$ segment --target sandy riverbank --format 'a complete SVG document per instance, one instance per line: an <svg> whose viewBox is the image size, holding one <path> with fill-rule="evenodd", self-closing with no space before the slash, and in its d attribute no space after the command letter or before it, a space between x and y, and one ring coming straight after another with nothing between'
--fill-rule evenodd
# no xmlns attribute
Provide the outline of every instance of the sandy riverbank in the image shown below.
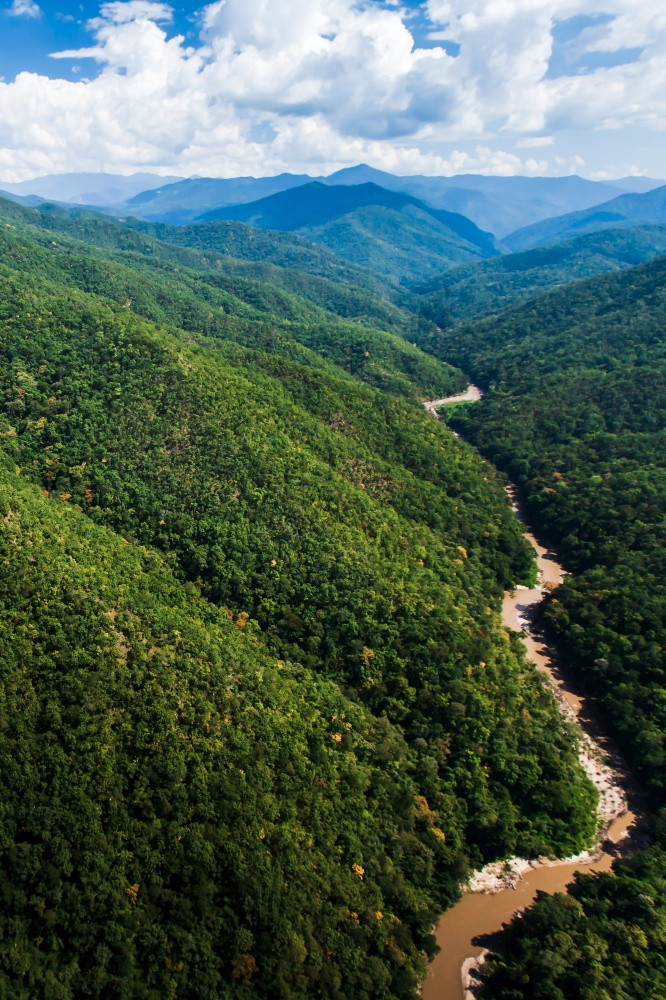
<svg viewBox="0 0 666 1000"><path fill-rule="evenodd" d="M422 987L423 1000L474 1000L476 979L474 974L488 952L472 942L477 937L495 933L519 911L530 905L539 890L551 893L566 890L576 871L605 871L610 869L619 844L626 836L635 819L628 807L627 779L622 770L614 767L589 722L584 699L571 690L552 652L545 644L534 623L534 609L542 601L547 590L562 582L565 574L554 553L540 543L527 529L525 535L535 551L539 580L534 588L520 587L505 596L501 615L505 626L521 633L528 657L547 678L563 715L578 729L580 741L579 757L583 767L599 792L599 824L595 847L575 857L555 860L546 858L529 859L517 857L487 865L472 875L468 888L460 902L441 917L436 929L436 936L442 950L433 961ZM436 408L447 403L481 398L471 392L477 387L470 386L464 396L434 401L427 409L436 416ZM510 489L514 512L521 521L522 515L514 491Z"/></svg>
<svg viewBox="0 0 666 1000"><path fill-rule="evenodd" d="M430 401L424 402L424 406L427 411L437 416L437 409L441 406L470 401L479 401L482 397L482 392L478 387L470 384L464 392L456 395Z"/></svg>

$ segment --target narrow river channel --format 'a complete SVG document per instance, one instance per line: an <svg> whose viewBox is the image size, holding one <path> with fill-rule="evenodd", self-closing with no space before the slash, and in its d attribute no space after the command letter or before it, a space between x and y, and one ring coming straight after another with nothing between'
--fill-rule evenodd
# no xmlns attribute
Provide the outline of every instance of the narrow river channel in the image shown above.
<svg viewBox="0 0 666 1000"><path fill-rule="evenodd" d="M543 599L545 589L562 581L564 572L553 553L544 548L527 528L524 535L535 550L538 569L538 584L532 590L522 586L505 595L502 611L503 625L521 633L528 657L549 679L562 713L579 727L581 740L580 760L584 768L599 790L599 847L576 858L558 861L515 859L489 866L473 875L469 888L458 903L441 917L435 930L441 950L432 963L421 990L423 1000L468 1000L473 997L474 973L485 950L472 942L477 937L495 933L519 911L530 905L538 891L553 893L564 890L577 871L607 871L614 859L612 846L625 838L636 817L627 806L627 780L621 769L609 767L609 750L604 739L590 727L584 700L570 690L550 652L532 625L530 610ZM471 385L466 393L425 404L427 409L435 415L438 406L481 398L481 392ZM515 515L522 521L520 509L510 488Z"/></svg>

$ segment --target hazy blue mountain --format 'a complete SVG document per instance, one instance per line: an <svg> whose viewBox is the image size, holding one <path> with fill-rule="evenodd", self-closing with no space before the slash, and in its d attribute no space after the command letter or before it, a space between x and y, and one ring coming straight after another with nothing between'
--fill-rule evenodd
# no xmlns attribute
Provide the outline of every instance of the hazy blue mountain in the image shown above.
<svg viewBox="0 0 666 1000"><path fill-rule="evenodd" d="M629 176L606 182L614 186L620 188L625 192L644 193L662 186L666 183L665 179L658 179L641 176Z"/></svg>
<svg viewBox="0 0 666 1000"><path fill-rule="evenodd" d="M312 241L326 246L338 255L394 280L414 280L456 263L497 255L498 251L493 237L462 215L434 209L409 194L384 189L373 183L350 186L334 186L314 182L243 205L230 206L202 215L202 222L222 219L240 221L260 228L296 232Z"/></svg>
<svg viewBox="0 0 666 1000"><path fill-rule="evenodd" d="M307 183L312 179L308 176L284 173L277 176L264 178L240 177L227 179L193 178L182 180L176 183L163 185L153 190L145 191L128 200L122 208L129 214L149 220L175 224L187 224L202 214L215 208L253 201L265 196Z"/></svg>
<svg viewBox="0 0 666 1000"><path fill-rule="evenodd" d="M618 191L616 182L601 183L587 180L576 175L561 177L505 177L465 174L448 177L414 176L400 177L363 165L338 171L325 181L329 183L342 184L376 183L388 189L405 191L435 207L464 213L483 229L501 237L517 228L563 212L583 209L613 197Z"/></svg>
<svg viewBox="0 0 666 1000"><path fill-rule="evenodd" d="M653 224L666 222L666 184L648 192L624 194L589 210L565 214L516 231L508 236L503 242L503 246L510 251L518 251L555 242L563 241L584 233L596 232L609 228L629 228L642 223Z"/></svg>
<svg viewBox="0 0 666 1000"><path fill-rule="evenodd" d="M14 184L0 182L0 187L8 193L23 196L33 195L62 202L108 207L125 201L138 193L165 183L169 183L180 179L176 177L163 177L150 173L138 173L127 176L99 172L101 173L70 173L40 177Z"/></svg>
<svg viewBox="0 0 666 1000"><path fill-rule="evenodd" d="M422 312L443 328L451 326L460 321L502 312L554 287L601 274L625 269L666 253L666 224L625 229L612 229L586 235L552 246L538 248L472 264L457 266L418 288Z"/></svg>
<svg viewBox="0 0 666 1000"><path fill-rule="evenodd" d="M375 183L386 189L408 193L436 208L458 212L471 218L480 228L503 236L521 227L551 216L584 209L614 197L618 192L646 190L664 182L647 178L624 178L617 181L600 183L574 176L553 178L501 177L468 174L449 177L415 176L397 176L362 164L338 171L327 177L313 177L286 173L275 177L262 178L244 177L227 179L193 178L174 184L161 184L155 191L143 193L120 206L121 210L150 220L184 224L203 214L221 207L248 202L313 181L333 186Z"/></svg>
<svg viewBox="0 0 666 1000"><path fill-rule="evenodd" d="M0 197L5 198L15 203L28 207L34 207L43 203L44 199L35 195L22 196L0 188Z"/></svg>
<svg viewBox="0 0 666 1000"><path fill-rule="evenodd" d="M614 197L619 193L651 190L662 185L664 181L642 177L630 177L604 182L591 181L575 175L560 177L504 177L468 174L448 177L414 176L400 177L363 165L342 170L321 181L325 183L352 184L372 182L391 190L400 190L410 193L435 207L462 213L472 219L482 229L501 235L512 231L511 219L525 218L523 225L567 211L581 210Z"/></svg>
<svg viewBox="0 0 666 1000"><path fill-rule="evenodd" d="M502 237L517 229L549 217L585 209L614 197L617 192L643 192L662 185L663 181L641 177L628 177L602 183L590 181L576 176L553 178L495 177L468 174L450 177L398 176L362 164L324 177L285 173L273 177L195 178L162 177L147 172L126 176L103 173L73 173L41 177L17 184L0 184L8 195L33 196L69 203L92 205L154 221L185 225L203 214L221 207L250 202L315 180L333 186L375 183L386 189L408 193L434 207L462 214L470 218L481 228Z"/></svg>
<svg viewBox="0 0 666 1000"><path fill-rule="evenodd" d="M373 182L351 185L327 185L320 182L311 182L250 203L233 206L207 213L201 217L201 221L211 221L217 219L232 219L265 228L293 231L323 225L361 207L374 205L398 211L408 205L420 208L464 239L486 250L494 249L494 242L490 234L483 232L467 218L459 214L435 209L411 195L386 189Z"/></svg>
<svg viewBox="0 0 666 1000"><path fill-rule="evenodd" d="M628 177L603 183L586 180L575 175L555 178L501 177L468 174L450 177L398 176L362 164L338 171L327 177L312 178L304 174L284 173L274 177L200 178L181 179L140 172L129 177L104 173L76 173L46 176L17 184L1 185L8 196L42 198L68 203L93 205L123 216L136 216L144 219L182 225L222 208L252 202L314 181L336 187L374 183L386 190L405 192L434 208L464 215L485 231L504 237L520 229L549 218L584 210L612 199L618 193L642 193L662 185L663 181L641 177Z"/></svg>

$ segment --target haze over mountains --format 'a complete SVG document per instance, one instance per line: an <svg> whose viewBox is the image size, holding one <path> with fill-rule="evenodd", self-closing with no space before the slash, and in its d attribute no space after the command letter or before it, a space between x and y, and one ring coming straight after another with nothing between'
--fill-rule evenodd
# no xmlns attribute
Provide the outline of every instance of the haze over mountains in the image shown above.
<svg viewBox="0 0 666 1000"><path fill-rule="evenodd" d="M34 196L75 204L94 205L100 207L107 207L126 201L141 192L164 183L169 184L183 179L178 177L163 177L150 173L137 173L127 176L101 172L99 173L73 173L57 175L49 175L18 183L10 183L0 182L0 189L7 193L23 197Z"/></svg>
<svg viewBox="0 0 666 1000"><path fill-rule="evenodd" d="M32 195L65 202L110 208L153 221L185 224L215 209L258 200L273 194L316 181L333 186L373 183L388 190L404 192L426 202L430 207L464 214L482 229L502 238L517 229L553 216L584 210L626 192L640 193L661 185L664 181L643 177L627 177L605 182L592 181L574 175L559 177L492 176L468 174L442 177L417 175L399 176L361 164L326 176L285 173L272 177L201 178L193 177L185 179L146 174L126 176L101 173L52 175L16 184L0 182L0 189L10 194L24 197Z"/></svg>
<svg viewBox="0 0 666 1000"><path fill-rule="evenodd" d="M272 234L259 243L260 259L269 264L287 259L289 269L313 266L320 277L323 248L333 255L325 266L332 276L339 272L357 288L377 282L427 291L446 288L445 272L476 261L548 245L615 228L642 230L609 247L607 238L595 249L570 247L564 269L559 255L551 268L520 261L514 266L522 276L509 282L520 300L531 286L529 273L540 283L585 277L646 259L663 249L663 234L650 228L666 220L666 186L656 179L628 177L607 184L573 176L544 178L462 175L453 177L397 176L361 164L318 179L286 173L273 177L191 178L170 183L154 175L67 174L11 185L8 196L34 208L49 198L60 204L73 203L115 215L122 224L140 228L139 224L169 227L151 232L158 237L182 243L184 230L189 244L246 259L257 251L257 238L247 234L246 225ZM439 317L445 326L457 309L452 297ZM495 280L500 273L507 295L506 270L501 264L487 272ZM384 286L380 294L395 298L401 294ZM483 272L478 271L471 279L476 288Z"/></svg>
<svg viewBox="0 0 666 1000"><path fill-rule="evenodd" d="M473 258L499 255L495 239L462 215L431 208L423 202L407 194L387 190L373 183L335 187L313 182L300 187L269 196L256 202L216 210L201 216L202 222L223 219L241 221L260 228L297 232L314 243L321 243L341 256L397 280L415 278Z"/></svg>
<svg viewBox="0 0 666 1000"><path fill-rule="evenodd" d="M444 177L422 176L396 176L363 164L352 168L347 168L327 179L327 183L352 184L372 182L388 189L407 192L435 207L464 214L474 221L480 228L500 237L527 223L518 221L528 216L534 221L567 211L582 209L595 204L600 196L613 197L617 191L634 190L631 178L605 183L587 180L576 175L553 177L496 176L467 174ZM650 179L640 179L651 185Z"/></svg>
<svg viewBox="0 0 666 1000"><path fill-rule="evenodd" d="M575 176L549 178L503 177L467 174L449 177L397 176L362 164L338 171L326 177L311 178L306 175L282 174L272 178L190 179L158 187L154 192L146 191L129 201L122 209L148 219L181 224L189 222L214 209L247 202L314 181L333 186L373 183L386 189L410 194L433 207L466 215L482 229L501 237L520 227L566 212L582 210L614 197L617 193L636 190L636 185L656 187L662 182L645 178L627 178L608 183L591 181Z"/></svg>
<svg viewBox="0 0 666 1000"><path fill-rule="evenodd" d="M499 616L505 589L534 582L531 554L498 473L477 448L519 485L531 520L560 550L571 573L545 605L550 628L657 809L664 800L664 480L666 223L658 224L666 187L608 198L608 186L577 179L471 178L469 205L505 204L505 214L556 213L531 227L552 243L516 252L464 215L357 168L322 182L300 177L178 182L172 188L199 192L195 219L182 227L114 207L0 201L0 668L5 709L0 715L3 905L10 932L0 953L0 995L52 995L71 1000L108 994L225 1000L418 1000L437 914L454 903L469 871L513 855L567 857L591 846L597 825L596 792L580 767L574 734ZM594 983L618 982L621 995L663 996L665 975L657 961L666 918L662 826L623 874L599 881L616 916L597 925L581 910L572 932L585 942L572 961L566 934L544 941L550 927L566 926L568 901L530 932L530 947L558 960L525 963L521 949L505 950L518 971L483 1000L530 1000L513 986L530 970L569 1000L590 1000L587 955L595 956ZM459 394L471 377L484 391L483 399L436 422L422 401ZM168 186L132 196L137 206L170 201ZM235 205L201 208L219 182ZM602 200L572 213L559 211L592 196Z"/></svg>
<svg viewBox="0 0 666 1000"><path fill-rule="evenodd" d="M504 242L506 248L513 251L560 241L580 234L618 227L623 228L648 223L658 223L666 221L666 186L662 185L648 192L625 194L583 211L570 213L543 221L517 231L509 235Z"/></svg>

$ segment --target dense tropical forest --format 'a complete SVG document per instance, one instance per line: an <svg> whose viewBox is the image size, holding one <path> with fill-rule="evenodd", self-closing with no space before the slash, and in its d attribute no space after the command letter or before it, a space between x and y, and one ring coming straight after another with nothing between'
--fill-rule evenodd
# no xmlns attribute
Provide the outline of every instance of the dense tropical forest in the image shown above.
<svg viewBox="0 0 666 1000"><path fill-rule="evenodd" d="M458 391L467 381L461 370L414 345L437 334L428 321L405 312L402 292L296 237L264 234L240 260L220 240L254 243L241 223L212 223L188 237L53 206L31 209L0 201L0 438L2 711L0 715L1 889L0 992L7 997L155 997L414 998L431 953L435 915L455 900L470 869L507 854L571 854L591 843L597 795L579 767L575 735L498 614L504 588L532 579L532 559L494 466L423 411L422 400Z"/></svg>
<svg viewBox="0 0 666 1000"><path fill-rule="evenodd" d="M418 288L420 310L441 327L450 327L459 322L503 311L554 287L608 272L625 269L664 253L666 249L666 225L647 225L629 229L605 230L557 244L512 254L473 264L457 266Z"/></svg>
<svg viewBox="0 0 666 1000"><path fill-rule="evenodd" d="M525 499L529 519L553 543L571 574L546 602L544 624L631 765L652 810L651 846L616 864L616 875L578 876L570 897L541 898L532 911L514 921L487 965L484 998L579 1000L666 996L666 885L664 881L666 761L666 710L664 660L666 448L664 417L666 398L666 257L624 271L567 285L478 322L457 325L437 336L438 354L462 366L488 392L470 412L456 411L451 422L515 481Z"/></svg>
<svg viewBox="0 0 666 1000"><path fill-rule="evenodd" d="M666 995L664 578L666 349L666 230L644 214L663 194L627 196L632 211L613 229L591 208L579 236L549 219L531 228L568 241L499 256L496 243L467 220L417 202L427 178L415 178L414 196L376 188L374 175L340 173L344 187L282 183L263 201L222 213L233 217L179 226L52 204L22 205L0 199L0 645L1 692L0 994L12 998L154 997L414 1000L435 946L436 915L456 901L469 871L512 854L568 856L592 844L597 794L579 766L577 737L499 614L505 589L534 581L533 558L505 494L506 475L517 485L529 520L556 549L570 575L544 602L543 627L632 768L648 815L644 840L606 875L579 875L568 896L542 897L500 935L485 967L483 994L489 1000L619 1000ZM460 392L471 379L484 389L483 401L433 420L421 403Z"/></svg>

